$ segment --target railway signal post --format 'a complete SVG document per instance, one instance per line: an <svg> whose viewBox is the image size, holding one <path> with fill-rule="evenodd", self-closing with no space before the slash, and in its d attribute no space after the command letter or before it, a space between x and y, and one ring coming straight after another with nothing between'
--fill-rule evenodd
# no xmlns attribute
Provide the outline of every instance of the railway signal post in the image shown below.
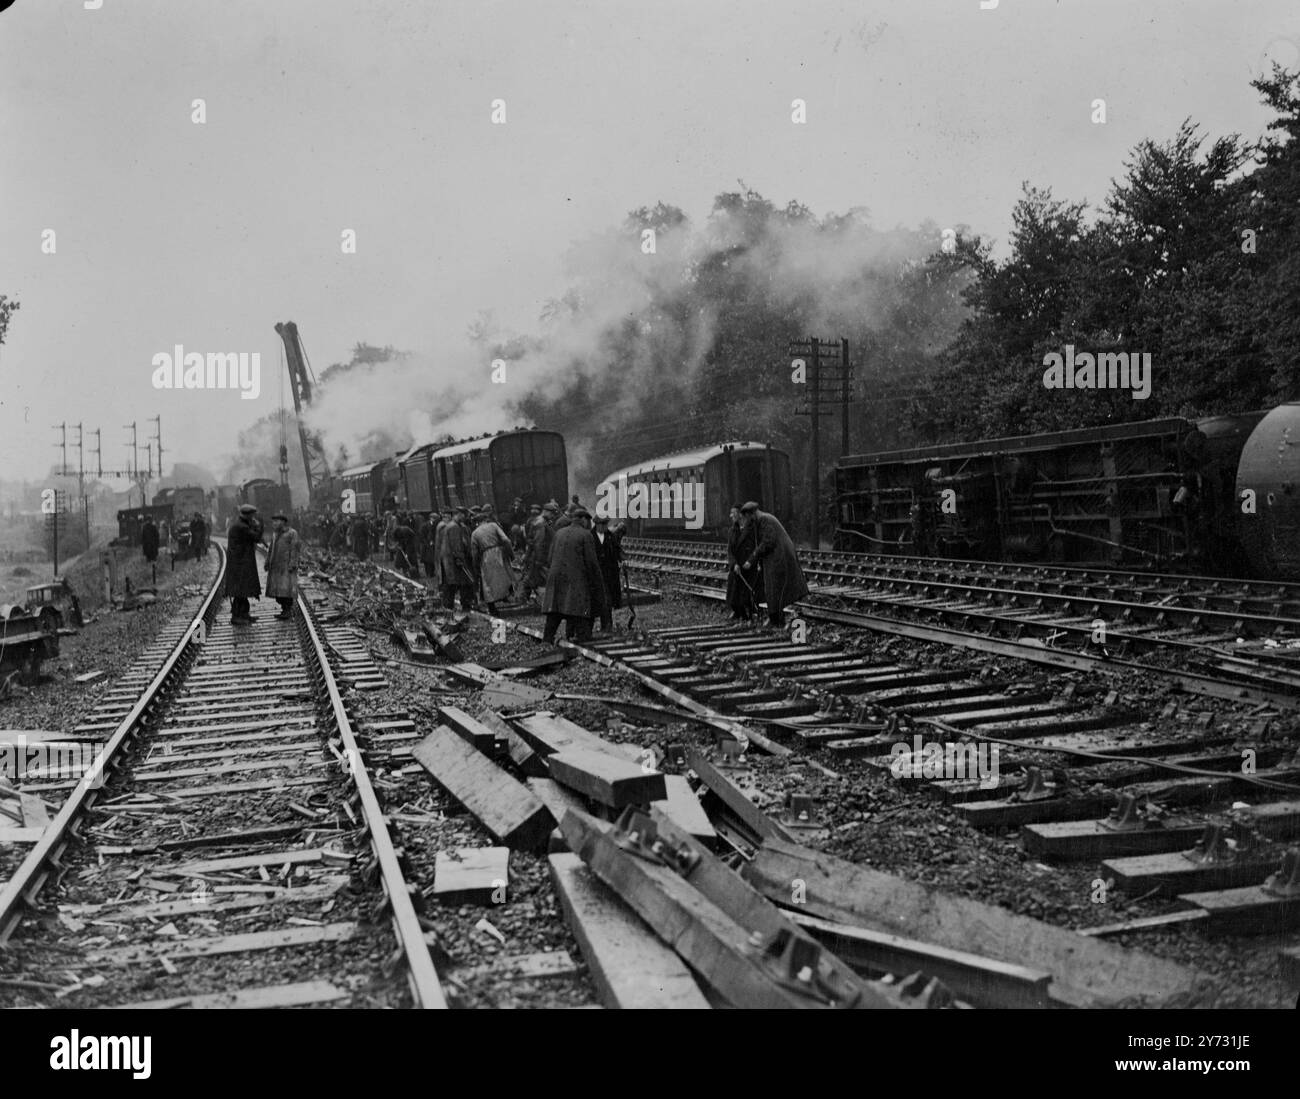
<svg viewBox="0 0 1300 1099"><path fill-rule="evenodd" d="M810 442L810 535L812 549L819 547L821 494L820 477L820 420L822 415L831 415L836 404L841 405L841 454L847 454L849 447L849 407L851 403L851 371L848 339L827 340L811 337L805 341L792 341L789 346L790 359L806 363L807 406L795 409L795 415L808 415L811 419Z"/></svg>

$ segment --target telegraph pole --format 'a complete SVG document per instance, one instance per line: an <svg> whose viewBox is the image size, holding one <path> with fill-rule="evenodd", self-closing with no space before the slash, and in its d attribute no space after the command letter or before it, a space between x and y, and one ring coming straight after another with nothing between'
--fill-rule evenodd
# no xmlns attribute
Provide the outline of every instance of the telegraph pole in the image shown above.
<svg viewBox="0 0 1300 1099"><path fill-rule="evenodd" d="M821 440L820 421L821 415L832 415L836 404L841 405L841 454L848 453L850 424L848 407L851 403L851 368L849 362L849 343L848 339L827 340L812 337L803 341L791 341L790 354L793 359L804 362L807 399L807 407L795 409L795 414L811 416L810 430L809 495L811 507L810 534L813 547L818 548L820 537L821 484L820 479Z"/></svg>
<svg viewBox="0 0 1300 1099"><path fill-rule="evenodd" d="M66 475L67 471L67 426L66 421L58 425L52 425L53 429L61 430L61 443L52 445L61 449L61 456L60 475Z"/></svg>
<svg viewBox="0 0 1300 1099"><path fill-rule="evenodd" d="M841 431L841 457L848 455L850 443L850 425L849 408L851 401L851 373L849 351L849 342L847 338L842 338L840 342L841 388L841 410L842 414Z"/></svg>
<svg viewBox="0 0 1300 1099"><path fill-rule="evenodd" d="M161 416L159 414L149 420L155 425L155 434L152 438L157 445L157 450L159 462L158 471L160 481L163 474L163 448L161 440Z"/></svg>
<svg viewBox="0 0 1300 1099"><path fill-rule="evenodd" d="M132 439L129 445L131 451L130 468L133 481L141 488L142 496L142 507L146 506L144 487L139 484L138 455L138 446L137 425L134 420L131 425L123 425L124 430L128 427L132 432Z"/></svg>
<svg viewBox="0 0 1300 1099"><path fill-rule="evenodd" d="M809 402L811 425L810 499L811 503L811 548L815 553L819 548L820 526L820 379L820 341L815 337L811 337L811 345L809 390Z"/></svg>
<svg viewBox="0 0 1300 1099"><path fill-rule="evenodd" d="M78 433L76 443L78 454L78 475L79 495L83 516L83 523L86 549L88 550L90 545L90 534L88 508L88 503L85 492L84 483L84 455L83 444L84 434L83 423L79 422L76 427Z"/></svg>

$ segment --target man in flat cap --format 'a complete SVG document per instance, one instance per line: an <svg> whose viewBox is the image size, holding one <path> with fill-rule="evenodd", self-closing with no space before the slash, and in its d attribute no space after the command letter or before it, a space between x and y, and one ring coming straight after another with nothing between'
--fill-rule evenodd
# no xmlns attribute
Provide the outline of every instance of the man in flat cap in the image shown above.
<svg viewBox="0 0 1300 1099"><path fill-rule="evenodd" d="M436 576L437 557L436 552L436 534L439 523L439 518L437 512L429 512L419 526L418 535L418 551L420 560L424 567L425 573L425 578L431 578Z"/></svg>
<svg viewBox="0 0 1300 1099"><path fill-rule="evenodd" d="M458 593L463 610L472 610L474 603L474 580L470 559L469 533L466 528L468 521L468 508L459 505L453 512L453 520L443 524L440 530L439 578L444 608L452 610Z"/></svg>
<svg viewBox="0 0 1300 1099"><path fill-rule="evenodd" d="M273 527L265 568L267 574L266 597L276 599L280 607L280 612L276 617L279 621L292 619L297 592L300 543L298 532L291 527L286 513L278 512L272 517Z"/></svg>
<svg viewBox="0 0 1300 1099"><path fill-rule="evenodd" d="M741 513L754 528L755 544L746 560L736 567L740 575L747 580L754 575L754 567L761 562L763 581L770 627L781 627L784 623L784 608L808 596L808 589L792 540L775 516L760 510L757 502L749 501L742 506Z"/></svg>
<svg viewBox="0 0 1300 1099"><path fill-rule="evenodd" d="M545 604L546 618L543 637L546 642L553 642L561 620L566 622L566 639L580 643L591 639L593 619L598 616L603 619L608 612L608 604L595 542L590 530L591 518L586 509L579 507L573 513L570 525L556 532L550 560Z"/></svg>
<svg viewBox="0 0 1300 1099"><path fill-rule="evenodd" d="M255 621L250 612L250 598L261 598L261 587L256 565L256 545L263 540L263 527L257 516L257 508L251 504L243 504L228 526L227 533L228 554L225 590L231 601L231 625L247 625Z"/></svg>
<svg viewBox="0 0 1300 1099"><path fill-rule="evenodd" d="M620 535L609 530L609 517L598 515L594 518L593 540L595 545L606 597L604 610L600 615L600 627L602 632L610 632L613 626L613 611L622 606L622 590L620 580L620 566L623 560L623 554Z"/></svg>
<svg viewBox="0 0 1300 1099"><path fill-rule="evenodd" d="M526 599L531 599L534 593L546 587L553 543L555 536L555 524L559 511L559 504L552 499L543 508L539 521L530 523L524 567L525 573L524 587Z"/></svg>

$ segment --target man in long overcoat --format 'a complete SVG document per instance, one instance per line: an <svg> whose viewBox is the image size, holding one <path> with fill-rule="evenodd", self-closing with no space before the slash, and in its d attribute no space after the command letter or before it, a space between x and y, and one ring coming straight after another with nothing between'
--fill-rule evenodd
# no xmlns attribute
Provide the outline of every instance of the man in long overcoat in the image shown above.
<svg viewBox="0 0 1300 1099"><path fill-rule="evenodd" d="M206 557L208 546L208 530L207 525L201 514L196 512L190 523L191 545L195 557Z"/></svg>
<svg viewBox="0 0 1300 1099"><path fill-rule="evenodd" d="M606 596L606 610L600 615L602 632L611 630L613 623L613 611L623 605L620 572L623 555L620 536L609 530L609 517L597 516L594 521L593 538Z"/></svg>
<svg viewBox="0 0 1300 1099"><path fill-rule="evenodd" d="M481 597L487 605L489 613L495 614L497 602L510 597L513 592L515 579L509 564L513 556L513 549L507 535L486 508L480 516L480 521L471 538L471 555L479 580Z"/></svg>
<svg viewBox="0 0 1300 1099"><path fill-rule="evenodd" d="M546 586L554 538L556 534L554 525L559 513L558 504L553 501L545 505L538 519L530 522L528 533L528 547L525 560L525 593L527 597Z"/></svg>
<svg viewBox="0 0 1300 1099"><path fill-rule="evenodd" d="M267 574L266 595L277 600L281 611L276 617L281 620L292 619L297 590L300 544L298 532L289 526L287 517L283 512L273 515L273 531L265 567Z"/></svg>
<svg viewBox="0 0 1300 1099"><path fill-rule="evenodd" d="M603 618L609 611L594 539L590 530L590 515L584 507L575 511L569 525L556 533L550 559L545 604L546 617L544 640L553 642L561 620L566 621L566 638L580 642L591 639L593 618L599 616Z"/></svg>
<svg viewBox="0 0 1300 1099"><path fill-rule="evenodd" d="M243 504L227 528L228 559L225 587L232 604L231 625L249 624L255 620L250 613L250 598L261 598L261 587L257 567L255 546L262 540L263 529L254 504Z"/></svg>
<svg viewBox="0 0 1300 1099"><path fill-rule="evenodd" d="M474 581L470 557L469 535L461 520L468 521L468 508L456 507L454 521L442 524L439 534L439 549L438 570L444 608L453 609L456 595L460 595L462 609L469 610L474 606Z"/></svg>
<svg viewBox="0 0 1300 1099"><path fill-rule="evenodd" d="M756 543L748 558L739 567L746 580L753 574L754 566L761 562L763 574L763 589L765 593L770 626L780 626L784 623L784 608L806 597L808 589L792 540L774 515L759 510L757 503L750 501L743 506L742 513L754 528Z"/></svg>
<svg viewBox="0 0 1300 1099"><path fill-rule="evenodd" d="M761 569L755 568L751 573L745 573L737 568L750 558L756 545L754 524L741 514L740 505L732 505L730 512L732 525L728 533L727 549L729 566L726 602L732 613L732 621L748 621L757 613L756 593L761 587Z"/></svg>
<svg viewBox="0 0 1300 1099"><path fill-rule="evenodd" d="M437 564L436 543L436 532L439 524L436 512L430 512L425 517L419 528L418 535L418 552L420 560L424 567L426 578L435 577Z"/></svg>

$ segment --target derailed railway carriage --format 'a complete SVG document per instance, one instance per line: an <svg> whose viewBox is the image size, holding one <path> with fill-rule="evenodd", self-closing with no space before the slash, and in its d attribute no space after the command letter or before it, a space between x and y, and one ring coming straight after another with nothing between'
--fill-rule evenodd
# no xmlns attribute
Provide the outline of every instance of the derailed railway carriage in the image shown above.
<svg viewBox="0 0 1300 1099"><path fill-rule="evenodd" d="M837 549L965 559L1042 561L1300 580L1300 402L1271 410L1193 420L1174 418L845 457L836 465Z"/></svg>
<svg viewBox="0 0 1300 1099"><path fill-rule="evenodd" d="M478 507L491 503L499 516L507 515L517 497L526 505L543 504L552 499L562 503L568 498L568 466L563 436L556 432L526 429L495 434L447 445L428 444L414 447L399 459L402 499L406 509L421 513L455 506Z"/></svg>
<svg viewBox="0 0 1300 1099"><path fill-rule="evenodd" d="M717 444L655 458L608 474L597 488L596 509L602 509L601 496L619 503L617 512L609 512L612 519L625 521L630 537L726 540L731 504L753 500L788 526L792 505L789 454L763 443L737 441ZM703 496L702 517L696 524L694 510L688 515L678 503L685 502L688 492Z"/></svg>

